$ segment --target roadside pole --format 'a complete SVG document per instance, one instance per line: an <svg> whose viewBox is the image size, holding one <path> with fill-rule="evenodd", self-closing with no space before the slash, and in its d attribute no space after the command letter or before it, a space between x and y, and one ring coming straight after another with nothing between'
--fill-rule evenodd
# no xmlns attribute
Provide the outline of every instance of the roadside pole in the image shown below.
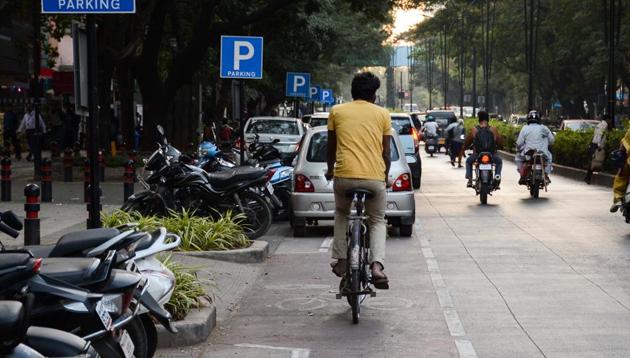
<svg viewBox="0 0 630 358"><path fill-rule="evenodd" d="M87 30L88 74L88 100L89 104L88 131L88 154L91 172L88 208L88 228L97 228L101 227L100 212L100 192L101 194L100 186L98 160L98 120L97 65L97 35L96 30L95 15L90 14L86 16L87 20Z"/></svg>
<svg viewBox="0 0 630 358"><path fill-rule="evenodd" d="M245 81L236 81L238 88L238 108L240 124L240 135L241 139L240 144L240 161L241 165L244 165L245 159L245 134L244 130L245 120Z"/></svg>
<svg viewBox="0 0 630 358"><path fill-rule="evenodd" d="M39 78L41 62L41 47L40 42L41 20L41 15L39 11L39 5L37 1L32 1L33 21L33 74L32 83L33 105L35 122L35 126L33 138L29 144L33 147L29 148L33 157L34 173L34 180L38 181L40 179L41 159L41 151L43 135L41 125L39 119L40 115L40 106L41 88L39 82Z"/></svg>

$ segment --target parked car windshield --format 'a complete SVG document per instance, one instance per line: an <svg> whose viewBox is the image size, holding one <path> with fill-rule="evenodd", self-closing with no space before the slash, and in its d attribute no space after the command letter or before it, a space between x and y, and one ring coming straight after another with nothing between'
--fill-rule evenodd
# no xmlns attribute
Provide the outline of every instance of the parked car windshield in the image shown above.
<svg viewBox="0 0 630 358"><path fill-rule="evenodd" d="M409 117L402 116L396 117L398 116L392 116L392 128L400 135L407 135L411 134L411 128L412 124Z"/></svg>
<svg viewBox="0 0 630 358"><path fill-rule="evenodd" d="M314 134L311 138L308 149L306 159L308 162L323 163L327 161L327 131L323 131ZM394 140L390 140L391 152L391 158L392 162L399 160L399 154Z"/></svg>
<svg viewBox="0 0 630 358"><path fill-rule="evenodd" d="M317 118L313 117L312 119L311 117L310 123L311 127L324 126L326 126L328 121L328 119L326 118L320 118L322 117Z"/></svg>
<svg viewBox="0 0 630 358"><path fill-rule="evenodd" d="M297 123L295 121L275 120L268 120L262 119L260 120L253 120L250 124L247 129L247 133L271 134L288 135L299 135L299 131Z"/></svg>

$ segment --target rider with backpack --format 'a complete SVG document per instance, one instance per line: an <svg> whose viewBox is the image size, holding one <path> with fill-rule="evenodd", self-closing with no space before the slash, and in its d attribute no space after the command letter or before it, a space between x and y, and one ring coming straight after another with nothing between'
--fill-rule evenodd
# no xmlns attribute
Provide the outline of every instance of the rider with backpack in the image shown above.
<svg viewBox="0 0 630 358"><path fill-rule="evenodd" d="M494 186L498 187L501 179L502 161L500 156L496 155L497 147L502 144L502 139L496 128L489 125L489 114L485 111L479 111L478 116L479 124L470 130L462 149L462 153L467 148L473 147L473 154L466 159L466 179L468 180L467 187L472 187L472 171L473 163L477 160L480 153L491 153L493 161L495 165L495 171Z"/></svg>

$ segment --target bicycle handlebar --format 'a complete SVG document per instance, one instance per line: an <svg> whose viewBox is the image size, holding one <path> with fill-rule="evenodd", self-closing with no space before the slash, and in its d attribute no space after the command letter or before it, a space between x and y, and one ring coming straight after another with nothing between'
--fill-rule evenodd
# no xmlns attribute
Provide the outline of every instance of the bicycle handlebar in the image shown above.
<svg viewBox="0 0 630 358"><path fill-rule="evenodd" d="M0 222L0 231L1 231L10 236L14 238L16 238L19 236L19 232L10 227L2 222Z"/></svg>

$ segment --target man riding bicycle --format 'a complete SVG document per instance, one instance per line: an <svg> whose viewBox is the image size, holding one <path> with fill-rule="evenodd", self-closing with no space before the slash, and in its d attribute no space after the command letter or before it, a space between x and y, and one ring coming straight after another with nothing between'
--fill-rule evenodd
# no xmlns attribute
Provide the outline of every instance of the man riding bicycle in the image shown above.
<svg viewBox="0 0 630 358"><path fill-rule="evenodd" d="M390 144L391 138L391 117L387 110L374 104L377 90L380 86L380 80L370 72L363 72L355 76L352 82L351 93L354 101L334 106L330 111L328 122L328 154L327 159L328 169L325 175L328 181L334 178L335 214L334 236L332 258L338 260L330 264L334 273L341 278L345 275L347 264L347 243L348 219L353 200L345 195L347 190L359 188L366 189L372 192L373 196L365 202L365 211L369 228L370 246L370 265L374 286L379 289L388 289L388 277L383 273L384 265L386 230L385 212L386 208L386 185L391 162Z"/></svg>

